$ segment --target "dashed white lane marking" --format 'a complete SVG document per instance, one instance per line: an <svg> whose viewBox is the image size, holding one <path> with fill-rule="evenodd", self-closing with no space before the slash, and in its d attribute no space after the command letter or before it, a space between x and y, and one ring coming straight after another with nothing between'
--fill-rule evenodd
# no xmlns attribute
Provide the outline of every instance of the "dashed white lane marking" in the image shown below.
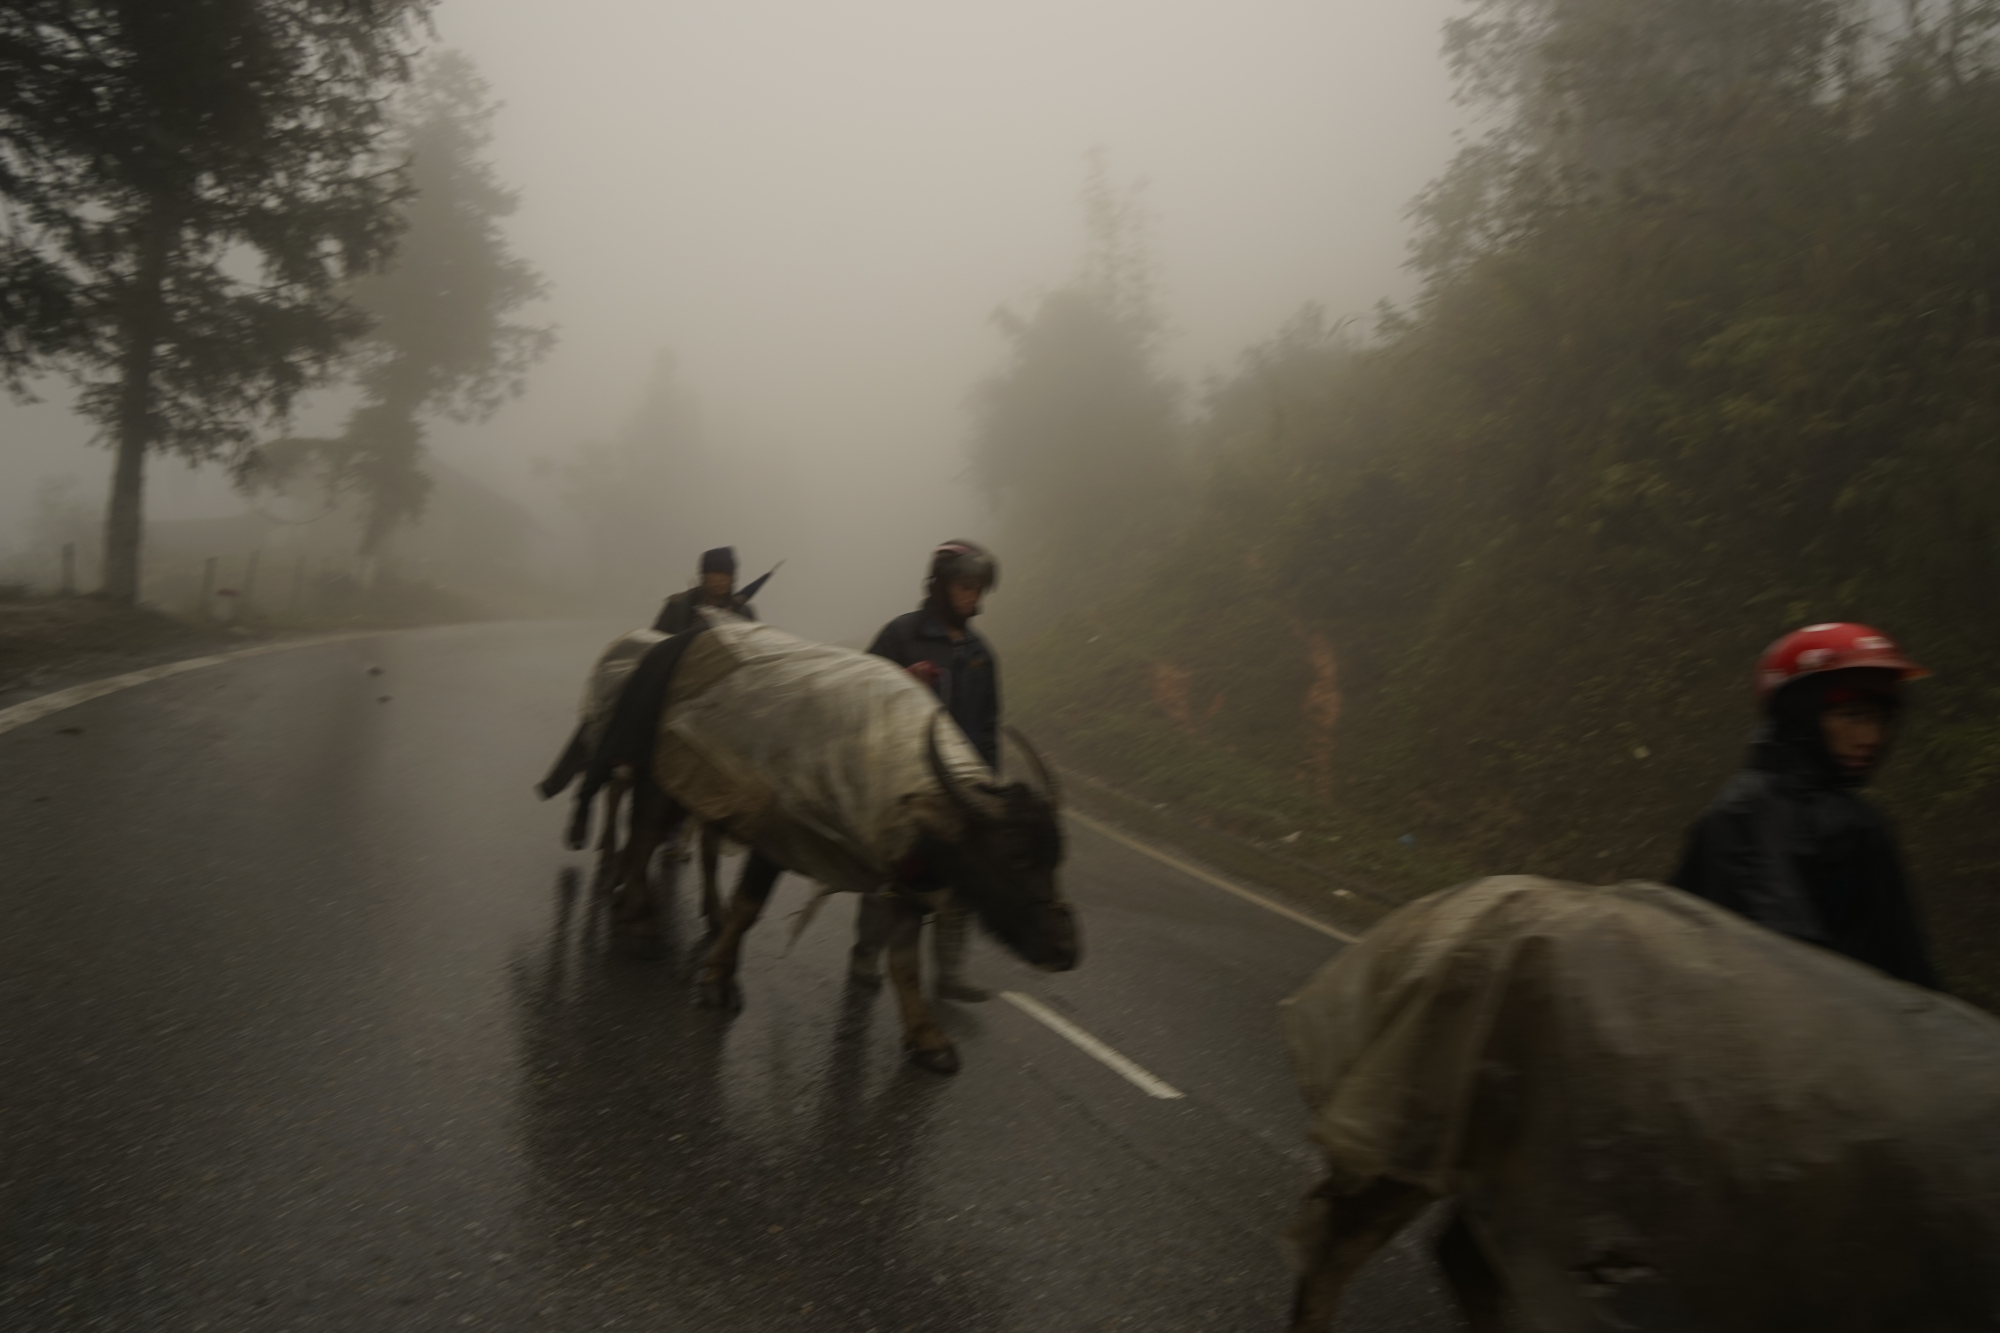
<svg viewBox="0 0 2000 1333"><path fill-rule="evenodd" d="M1267 897L1210 873L1161 851L1087 815L1072 810L1064 812L1066 817L1129 848L1214 887L1345 943L1359 943L1359 938Z"/></svg>
<svg viewBox="0 0 2000 1333"><path fill-rule="evenodd" d="M296 638L261 644L226 653L186 659L98 680L50 693L0 710L0 734L69 708L138 685L226 662L288 650L378 635L385 631L369 630Z"/></svg>
<svg viewBox="0 0 2000 1333"><path fill-rule="evenodd" d="M1045 1025L1131 1082L1152 1097L1162 1099L1181 1099L1184 1094L1095 1037L1027 995L1006 990L1001 997Z"/></svg>

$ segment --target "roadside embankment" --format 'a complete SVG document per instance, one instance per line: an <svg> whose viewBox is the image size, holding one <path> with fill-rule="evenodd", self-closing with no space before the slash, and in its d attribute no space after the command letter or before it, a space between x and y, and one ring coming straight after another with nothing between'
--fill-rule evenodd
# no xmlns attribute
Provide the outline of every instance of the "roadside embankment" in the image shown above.
<svg viewBox="0 0 2000 1333"><path fill-rule="evenodd" d="M27 597L0 601L0 707L92 679L167 662L267 636L268 632L229 628L172 617L150 608L123 606L91 596Z"/></svg>
<svg viewBox="0 0 2000 1333"><path fill-rule="evenodd" d="M174 616L148 606L124 606L93 596L26 596L0 599L0 707L99 678L267 640L327 632L449 623L489 618L483 608L446 594L434 594L428 602L407 599L374 609L374 614L350 614L332 618L255 618L238 623Z"/></svg>
<svg viewBox="0 0 2000 1333"><path fill-rule="evenodd" d="M1251 881L1281 887L1339 922L1366 925L1393 905L1480 875L1523 872L1594 884L1671 876L1685 829L1740 760L1754 720L1748 664L1768 631L1751 607L1726 624L1700 624L1696 599L1619 602L1612 587L1589 597L1553 586L1433 606L1430 626L1303 617L1281 597L1252 591L1246 570L1221 568L1212 588L1200 570L1183 567L1007 651L1012 715L1071 774L1067 792L1076 804ZM1946 761L1978 736L1979 682L1943 679L1914 686L1906 738L1873 794L1899 825L1938 958L1956 994L2000 1009L2000 906L1991 790Z"/></svg>

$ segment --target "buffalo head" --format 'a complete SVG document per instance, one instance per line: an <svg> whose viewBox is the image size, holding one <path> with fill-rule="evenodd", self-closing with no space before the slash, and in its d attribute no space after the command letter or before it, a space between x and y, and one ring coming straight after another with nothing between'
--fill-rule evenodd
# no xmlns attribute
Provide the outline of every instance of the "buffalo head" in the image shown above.
<svg viewBox="0 0 2000 1333"><path fill-rule="evenodd" d="M1073 910L1060 894L1056 874L1063 855L1057 790L1045 765L1021 735L1010 732L1038 777L1038 783L964 783L954 778L942 761L935 736L941 713L934 720L926 742L929 764L943 791L961 817L961 834L947 845L953 894L991 934L1026 962L1053 972L1073 969L1079 958L1080 944Z"/></svg>

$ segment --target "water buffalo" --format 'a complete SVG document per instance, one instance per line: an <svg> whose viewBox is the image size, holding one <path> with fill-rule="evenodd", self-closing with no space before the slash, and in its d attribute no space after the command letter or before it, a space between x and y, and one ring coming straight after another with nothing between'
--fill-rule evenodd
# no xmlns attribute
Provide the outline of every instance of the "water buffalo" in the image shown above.
<svg viewBox="0 0 2000 1333"><path fill-rule="evenodd" d="M1558 1333L1616 1329L1684 1333L2000 1330L2000 1024L1980 1011L1767 930L1676 890L1644 883L1592 889L1521 876L1482 880L1407 906L1324 969L1284 1007L1284 1028L1329 1170L1289 1231L1300 1272L1291 1324L1295 1333L1329 1329L1344 1287L1365 1259L1430 1204L1452 1200L1437 1255L1468 1322L1481 1333L1518 1325Z"/></svg>
<svg viewBox="0 0 2000 1333"><path fill-rule="evenodd" d="M1056 882L1062 848L1055 786L1030 746L1016 738L1038 781L999 783L927 689L885 658L804 640L727 613L704 608L695 628L649 645L619 690L600 741L586 762L579 812L622 765L633 770L633 832L623 857L619 905L630 932L649 930L652 902L643 889L643 860L682 812L742 842L751 852L697 984L704 1003L729 1006L741 1001L735 980L743 937L758 919L779 875L788 870L819 882L827 890L873 894L893 910L889 964L914 1060L941 1073L957 1069L957 1055L927 1010L919 987L917 941L924 916L952 891L993 936L1029 963L1059 971L1076 965L1078 950L1075 919Z"/></svg>
<svg viewBox="0 0 2000 1333"><path fill-rule="evenodd" d="M625 923L645 922L650 915L649 869L654 855L665 840L675 838L672 854L676 861L685 860L692 845L699 845L703 915L713 931L720 923L717 871L721 834L714 826L696 821L678 821L678 811L650 784L641 779L630 762L611 765L594 795L601 795L603 825L598 840L598 881L612 889L614 914ZM601 653L586 680L580 703L578 728L549 775L536 789L547 799L557 795L587 770L602 745L621 694L645 655L669 636L642 628L618 637ZM580 850L585 844L591 797L582 799L568 836L569 845ZM629 799L630 807L626 839L619 841L619 815Z"/></svg>
<svg viewBox="0 0 2000 1333"><path fill-rule="evenodd" d="M1077 965L1080 946L1071 907L1060 895L1055 875L1063 853L1054 786L1046 768L1022 740L1018 740L1041 780L1040 790L1026 783L967 782L951 773L940 758L937 735L950 721L940 709L925 739L926 762L949 809L925 821L886 879L866 889L859 885L829 885L879 894L892 911L887 937L888 971L899 1002L907 1047L916 1063L940 1073L956 1072L960 1064L955 1050L927 1009L920 982L920 933L924 919L951 892L999 942L1032 965L1061 972ZM698 983L703 1002L717 1007L741 1002L735 983L742 940L761 915L779 875L790 866L754 842L719 933L703 964Z"/></svg>

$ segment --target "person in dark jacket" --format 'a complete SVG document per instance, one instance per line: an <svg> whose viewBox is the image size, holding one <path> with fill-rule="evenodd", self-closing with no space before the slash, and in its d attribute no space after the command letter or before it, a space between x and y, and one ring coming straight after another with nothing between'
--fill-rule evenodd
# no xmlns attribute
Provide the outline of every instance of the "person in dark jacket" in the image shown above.
<svg viewBox="0 0 2000 1333"><path fill-rule="evenodd" d="M697 584L668 598L651 628L656 632L671 635L683 634L697 624L696 610L703 605L728 609L746 618L757 619L750 600L770 575L757 579L740 595L735 590L736 565L733 548L725 547L705 551L700 558ZM581 723L548 775L536 788L545 799L552 798L593 766L593 754L583 744L587 726ZM579 804L577 821L572 824L569 836L574 840L582 837L589 806L587 798ZM597 788L586 778L586 789L594 796Z"/></svg>
<svg viewBox="0 0 2000 1333"><path fill-rule="evenodd" d="M696 611L701 605L730 610L749 619L756 619L747 597L738 596L735 591L736 561L732 547L722 547L703 552L699 564L699 581L694 586L668 597L652 627L657 633L680 634L693 625Z"/></svg>
<svg viewBox="0 0 2000 1333"><path fill-rule="evenodd" d="M1766 714L1746 769L1733 776L1691 830L1673 884L1787 935L1839 952L1901 980L1936 989L1938 983L1904 876L1897 840L1883 815L1857 792L1882 764L1902 709L1902 682L1927 675L1885 635L1866 626L1846 623L1813 625L1777 640L1764 654L1757 679Z"/></svg>
<svg viewBox="0 0 2000 1333"><path fill-rule="evenodd" d="M997 578L997 564L987 552L970 542L956 541L943 544L934 551L925 587L925 602L916 610L897 617L884 626L867 651L908 668L927 662L932 670L923 672L949 713L987 764L997 770L1000 704L997 662L990 646L970 625Z"/></svg>
<svg viewBox="0 0 2000 1333"><path fill-rule="evenodd" d="M990 646L970 625L997 580L997 561L976 543L959 540L942 543L932 552L922 606L887 623L867 650L909 669L937 693L942 704L990 768L998 772L1000 701L997 663ZM933 952L937 970L936 993L942 998L974 1003L990 998L989 992L968 982L963 971L971 925L963 909L947 901L933 925ZM865 896L857 922L857 937L850 964L850 977L864 984L880 983L879 960L889 922L887 911Z"/></svg>

